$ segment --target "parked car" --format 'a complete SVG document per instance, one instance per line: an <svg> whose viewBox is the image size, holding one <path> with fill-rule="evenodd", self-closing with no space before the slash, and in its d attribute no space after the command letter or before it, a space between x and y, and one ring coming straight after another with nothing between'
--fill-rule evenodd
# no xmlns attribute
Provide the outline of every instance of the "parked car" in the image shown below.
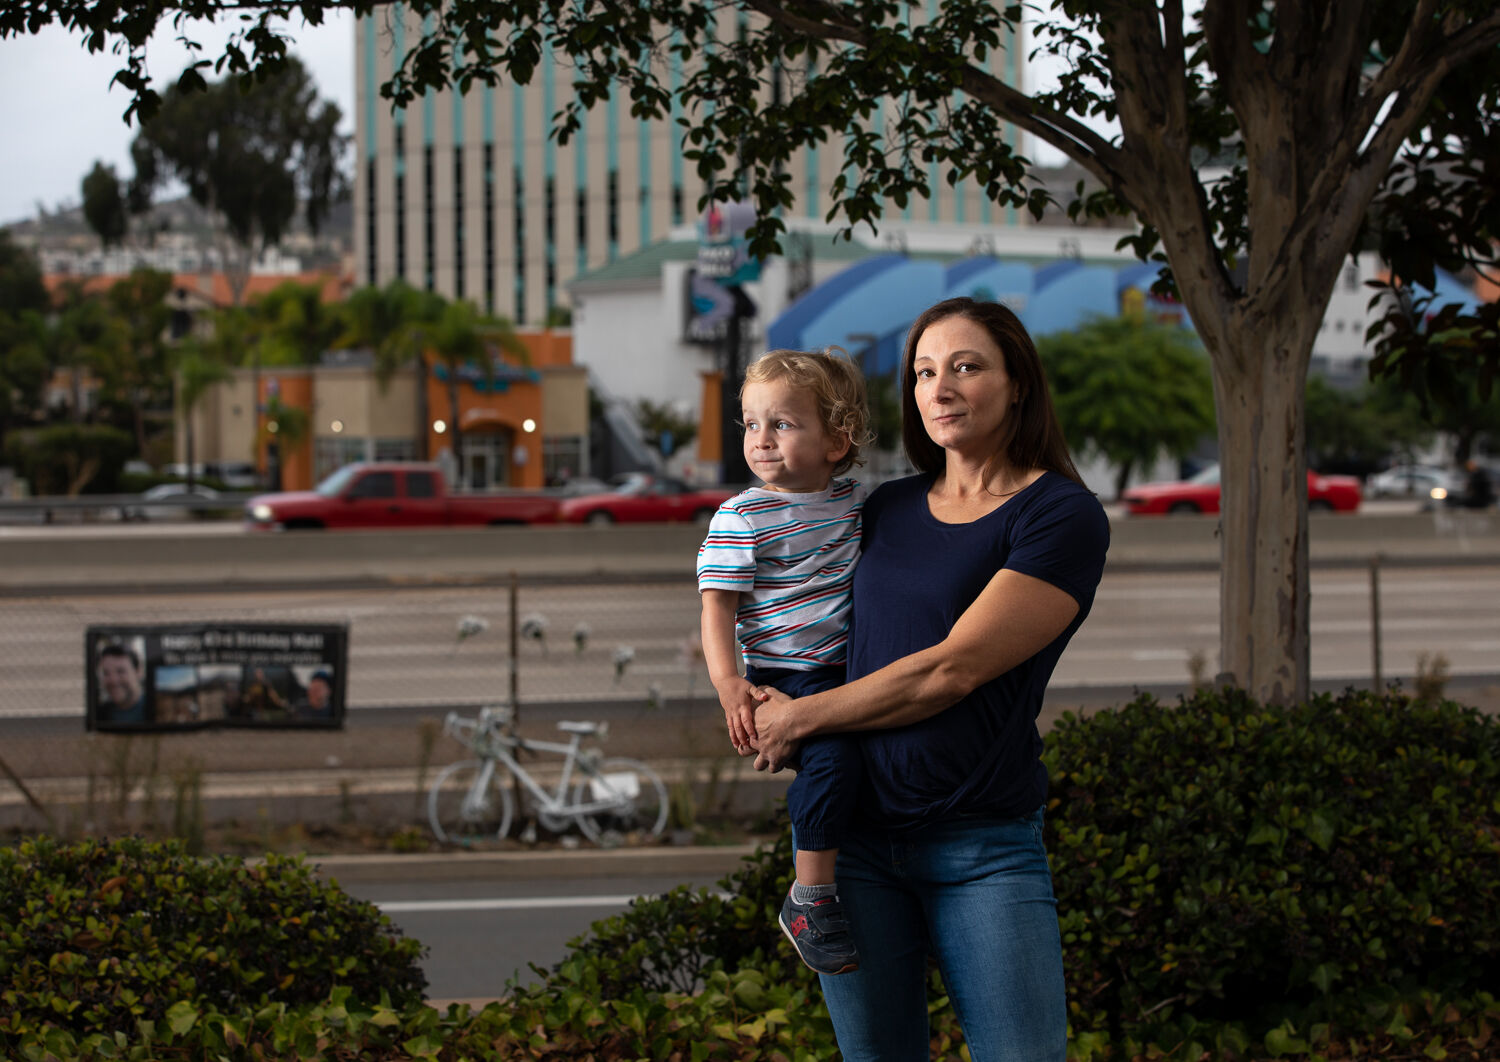
<svg viewBox="0 0 1500 1062"><path fill-rule="evenodd" d="M207 462L205 469L208 478L217 480L230 490L258 489L264 486L254 463L246 461Z"/></svg>
<svg viewBox="0 0 1500 1062"><path fill-rule="evenodd" d="M219 491L197 484L190 490L185 482L170 482L151 487L141 494L141 505L126 506L122 511L122 519L127 520L166 520L187 518L200 508L212 508L214 503L222 500ZM231 500L227 508L235 508L235 502Z"/></svg>
<svg viewBox="0 0 1500 1062"><path fill-rule="evenodd" d="M1129 488L1120 496L1128 512L1135 515L1193 513L1218 513L1220 506L1220 467L1214 463L1186 481L1150 483ZM1326 476L1310 471L1308 475L1309 510L1347 512L1357 510L1363 497L1359 479L1349 476Z"/></svg>
<svg viewBox="0 0 1500 1062"><path fill-rule="evenodd" d="M389 528L552 523L557 517L558 498L538 492L450 494L440 468L436 464L391 462L349 464L331 474L311 491L267 493L253 497L244 504L247 524L260 529Z"/></svg>
<svg viewBox="0 0 1500 1062"><path fill-rule="evenodd" d="M675 478L643 472L634 472L618 477L616 486L607 492L562 498L558 513L559 522L599 524L658 522L707 522L722 503L739 492L735 489L716 487L696 489Z"/></svg>
<svg viewBox="0 0 1500 1062"><path fill-rule="evenodd" d="M1448 492L1454 488L1452 472L1440 467L1420 465L1397 465L1369 477L1366 484L1366 494L1372 498L1404 498L1427 499L1434 488L1441 488Z"/></svg>

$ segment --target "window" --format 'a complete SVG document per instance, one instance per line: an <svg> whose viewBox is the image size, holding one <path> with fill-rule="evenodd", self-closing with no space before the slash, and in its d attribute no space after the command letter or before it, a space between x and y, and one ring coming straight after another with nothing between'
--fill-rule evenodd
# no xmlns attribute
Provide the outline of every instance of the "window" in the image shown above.
<svg viewBox="0 0 1500 1062"><path fill-rule="evenodd" d="M516 166L513 172L514 216L515 286L515 308L514 321L518 324L524 322L525 314L526 256L525 191L523 172L521 166Z"/></svg>
<svg viewBox="0 0 1500 1062"><path fill-rule="evenodd" d="M455 146L453 160L454 203L453 210L455 271L456 275L455 297L462 300L465 295L465 250L464 235L465 229L463 151L462 146Z"/></svg>
<svg viewBox="0 0 1500 1062"><path fill-rule="evenodd" d="M365 473L353 485L348 496L352 498L373 498L377 499L392 498L396 497L395 484L395 473L387 471Z"/></svg>
<svg viewBox="0 0 1500 1062"><path fill-rule="evenodd" d="M561 483L585 473L587 466L585 455L586 438L578 436L544 436L542 443L544 474L549 484Z"/></svg>
<svg viewBox="0 0 1500 1062"><path fill-rule="evenodd" d="M367 441L363 438L343 436L324 436L316 439L314 446L314 476L319 482L337 470L351 463L365 460Z"/></svg>
<svg viewBox="0 0 1500 1062"><path fill-rule="evenodd" d="M487 142L483 147L483 202L482 206L484 301L487 314L494 311L495 268L494 223L494 184L493 145Z"/></svg>
<svg viewBox="0 0 1500 1062"><path fill-rule="evenodd" d="M398 171L395 180L395 209L396 277L405 279L406 271L406 264L405 187L405 174Z"/></svg>
<svg viewBox="0 0 1500 1062"><path fill-rule="evenodd" d="M612 170L608 172L607 185L607 240L612 250L617 246L619 239L619 217L620 213L619 194L619 178L618 171Z"/></svg>
<svg viewBox="0 0 1500 1062"><path fill-rule="evenodd" d="M577 238L577 254L579 262L579 271L583 270L587 261L588 241L588 207L586 190L581 188L576 192L575 211L575 219Z"/></svg>
<svg viewBox="0 0 1500 1062"><path fill-rule="evenodd" d="M416 448L413 440L406 438L376 438L373 444L373 460L381 462L391 462L410 461L416 459Z"/></svg>
<svg viewBox="0 0 1500 1062"><path fill-rule="evenodd" d="M398 123L394 130L395 161L394 190L395 201L394 205L396 260L395 273L398 278L405 278L406 272L406 190L404 157L405 151L405 139L404 124Z"/></svg>
<svg viewBox="0 0 1500 1062"><path fill-rule="evenodd" d="M424 148L423 157L423 254L424 284L425 290L432 291L435 287L435 218L433 148L429 145Z"/></svg>
<svg viewBox="0 0 1500 1062"><path fill-rule="evenodd" d="M366 268L365 284L372 285L377 283L378 264L377 251L377 176L376 159L370 158L366 164Z"/></svg>
<svg viewBox="0 0 1500 1062"><path fill-rule="evenodd" d="M406 479L407 497L412 498L433 498L438 496L436 485L436 476L429 472L407 472Z"/></svg>

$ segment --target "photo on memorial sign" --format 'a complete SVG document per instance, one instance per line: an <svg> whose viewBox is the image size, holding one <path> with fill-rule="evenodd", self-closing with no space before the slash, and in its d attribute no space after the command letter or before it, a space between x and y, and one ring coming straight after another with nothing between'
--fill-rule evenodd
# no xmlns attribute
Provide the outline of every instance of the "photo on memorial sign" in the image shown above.
<svg viewBox="0 0 1500 1062"><path fill-rule="evenodd" d="M343 721L348 629L346 625L221 622L92 626L86 631L87 691L86 728L106 730L182 730L219 726L276 727L340 727Z"/></svg>
<svg viewBox="0 0 1500 1062"><path fill-rule="evenodd" d="M326 718L332 714L335 694L335 668L320 665L315 667L301 666L292 668L293 674L302 689L294 701L293 710L296 715L305 718Z"/></svg>
<svg viewBox="0 0 1500 1062"><path fill-rule="evenodd" d="M151 721L145 679L145 646L143 637L118 637L102 635L94 638L92 644L93 671L90 677L91 703L98 721L119 726L143 725Z"/></svg>
<svg viewBox="0 0 1500 1062"><path fill-rule="evenodd" d="M160 666L153 671L153 717L156 722L188 724L207 722L223 718L222 705L207 697L202 687L198 668L190 666Z"/></svg>

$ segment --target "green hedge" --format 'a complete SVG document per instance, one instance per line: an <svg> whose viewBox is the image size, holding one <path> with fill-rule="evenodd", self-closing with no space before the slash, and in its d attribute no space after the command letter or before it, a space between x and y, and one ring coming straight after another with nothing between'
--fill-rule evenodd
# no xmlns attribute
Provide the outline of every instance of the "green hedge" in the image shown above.
<svg viewBox="0 0 1500 1062"><path fill-rule="evenodd" d="M377 909L319 881L302 862L275 856L253 865L231 858L194 859L178 843L156 844L134 839L65 845L42 839L0 851L0 1049L29 1031L48 1026L74 1035L136 1033L141 1022L164 1023L172 1006L209 1007L227 1014L246 1013L277 1005L296 1007L319 1003L342 985L367 1002L387 998L397 1007L421 1003L426 982L418 964L421 944L403 937Z"/></svg>
<svg viewBox="0 0 1500 1062"><path fill-rule="evenodd" d="M1144 696L1118 710L1064 718L1048 736L1046 758L1053 782L1048 827L1069 981L1070 1055L1073 1059L1320 1057L1494 1059L1500 1046L1500 748L1500 724L1467 708L1355 693L1274 710L1227 689L1166 706ZM313 901L301 864L279 860L257 869L210 863L211 889L175 856L172 870L141 871L156 858L140 844L67 849L41 844L0 856L0 912L23 911L0 939L0 992L0 1053L25 1058L575 1059L828 1059L837 1052L815 981L781 940L773 919L791 872L787 833L713 890L678 888L595 924L559 965L477 1013L457 1006L442 1014L420 1004L413 943L397 939L374 910L329 890ZM959 1058L962 1036L936 974L929 977L934 1059ZM260 976L207 987L231 956ZM163 899L141 920L122 916L151 894ZM256 933L230 932L242 910Z"/></svg>
<svg viewBox="0 0 1500 1062"><path fill-rule="evenodd" d="M1285 1023L1359 1028L1384 1007L1421 989L1457 994L1500 985L1500 725L1469 708L1352 692L1287 709L1264 708L1239 691L1202 692L1171 707L1144 696L1120 710L1062 720L1048 736L1046 760L1051 776L1050 847L1064 938L1073 1028L1130 1043L1258 1040Z"/></svg>

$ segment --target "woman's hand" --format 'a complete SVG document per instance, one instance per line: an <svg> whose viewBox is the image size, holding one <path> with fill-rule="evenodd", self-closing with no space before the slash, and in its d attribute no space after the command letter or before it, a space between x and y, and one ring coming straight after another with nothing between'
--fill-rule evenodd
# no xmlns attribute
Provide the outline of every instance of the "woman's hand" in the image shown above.
<svg viewBox="0 0 1500 1062"><path fill-rule="evenodd" d="M765 699L756 709L755 720L756 735L750 743L758 751L754 765L756 770L778 772L792 760L800 744L799 740L790 736L793 699L768 685L757 689Z"/></svg>

